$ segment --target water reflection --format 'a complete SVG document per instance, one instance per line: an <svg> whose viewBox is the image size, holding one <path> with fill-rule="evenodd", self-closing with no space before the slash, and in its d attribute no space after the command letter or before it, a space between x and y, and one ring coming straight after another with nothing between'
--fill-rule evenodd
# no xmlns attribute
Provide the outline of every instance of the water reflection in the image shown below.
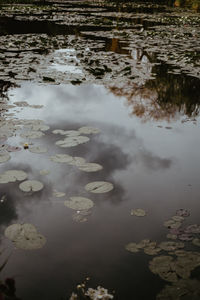
<svg viewBox="0 0 200 300"><path fill-rule="evenodd" d="M142 85L138 85L135 83L127 82L124 86L120 87L113 86L110 89L116 96L125 96L127 99L127 103L131 108L133 114L141 118L145 121L152 120L175 120L184 116L191 118L197 117L199 114L200 97L198 92L200 81L199 79L185 74L173 74L169 71L173 68L163 63L151 67L148 71L156 75L155 79L148 80ZM142 58L149 60L149 57L144 52L139 57L137 52L137 58L140 57L139 60ZM145 63L144 66L148 67Z"/></svg>
<svg viewBox="0 0 200 300"><path fill-rule="evenodd" d="M41 139L27 141L48 147L48 152L43 154L35 154L23 149L15 153L11 153L11 160L1 166L1 172L10 169L22 169L28 173L28 178L42 181L45 186L43 191L33 194L25 194L18 189L18 182L0 186L2 193L8 195L7 218L1 226L1 247L11 248L9 241L4 238L3 232L7 224L25 222L34 224L47 239L45 247L37 251L15 250L4 272L5 276L16 274L18 294L24 299L53 300L70 295L75 285L87 276L91 276L91 286L103 285L110 290L116 289L116 299L132 299L133 287L137 300L150 299L154 300L157 293L165 285L160 279L155 277L148 269L149 258L141 254L133 256L125 251L124 245L133 240L139 241L143 238L162 239L165 233L161 225L177 208L190 206L193 213L193 221L198 220L199 170L199 129L188 124L173 123L174 130L159 128L152 122L141 124L139 118L129 115L131 111L126 105L126 97L117 98L104 87L96 85L75 85L45 86L24 83L20 88L10 90L8 94L11 104L17 101L27 101L29 105L38 104L45 106L37 110L31 107L12 108L8 111L15 114L16 119L42 119L50 128ZM62 137L51 132L55 129L75 130L84 125L94 126L101 130L101 134L90 136L90 142L74 148L59 148L54 143ZM72 219L73 212L63 205L64 199L75 195L80 195L92 199L95 203L87 223L75 223ZM105 169L95 173L85 173L70 165L53 163L48 157L57 153L64 153L83 157L88 161L100 163ZM95 195L85 191L84 185L90 181L103 180L112 182L116 188L108 194ZM148 213L144 220L133 218L130 214L131 208L144 208ZM11 137L7 142L17 145L24 141L17 132L16 136ZM53 189L66 193L66 197L59 199L53 196ZM44 176L39 174L41 169L48 169L51 174ZM127 278L125 285L121 283L123 278ZM149 283L144 291L144 281ZM160 122L162 126L166 126L166 122ZM192 183L192 187L188 187L188 183Z"/></svg>

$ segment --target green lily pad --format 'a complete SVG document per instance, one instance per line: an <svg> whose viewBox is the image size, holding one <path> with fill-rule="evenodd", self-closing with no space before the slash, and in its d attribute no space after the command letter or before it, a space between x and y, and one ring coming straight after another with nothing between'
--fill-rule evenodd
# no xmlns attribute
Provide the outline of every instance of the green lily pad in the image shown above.
<svg viewBox="0 0 200 300"><path fill-rule="evenodd" d="M180 242L168 241L164 242L161 242L159 245L159 247L163 250L168 251L172 251L182 248L184 248L184 243Z"/></svg>
<svg viewBox="0 0 200 300"><path fill-rule="evenodd" d="M142 217L146 216L146 214L145 210L141 209L134 209L136 210L131 210L131 215L138 216L138 217Z"/></svg>
<svg viewBox="0 0 200 300"><path fill-rule="evenodd" d="M82 166L80 165L85 164L85 159L81 157L72 157L72 160L68 163L71 165L78 166Z"/></svg>
<svg viewBox="0 0 200 300"><path fill-rule="evenodd" d="M85 163L78 167L80 170L87 172L96 172L102 170L103 168L100 164L94 163Z"/></svg>
<svg viewBox="0 0 200 300"><path fill-rule="evenodd" d="M196 246L200 247L200 239L198 238L196 238L192 240L192 243Z"/></svg>
<svg viewBox="0 0 200 300"><path fill-rule="evenodd" d="M41 170L40 169L40 174L43 175L49 175L50 173L50 171L45 169Z"/></svg>
<svg viewBox="0 0 200 300"><path fill-rule="evenodd" d="M56 190L53 191L53 196L59 198L63 197L67 194L66 193L62 192L59 192Z"/></svg>
<svg viewBox="0 0 200 300"><path fill-rule="evenodd" d="M71 136L73 137L68 137L63 140L60 140L56 142L56 146L57 145L61 147L67 148L70 147L74 147L80 144L81 144L85 143L89 141L89 138L85 136Z"/></svg>
<svg viewBox="0 0 200 300"><path fill-rule="evenodd" d="M82 134L87 134L85 135L90 134L95 134L100 133L100 130L96 128L85 126L78 129L78 131Z"/></svg>
<svg viewBox="0 0 200 300"><path fill-rule="evenodd" d="M26 179L27 178L27 174L24 171L20 170L9 170L7 171L2 174L0 174L0 183L5 183L14 182L18 180L21 181Z"/></svg>
<svg viewBox="0 0 200 300"><path fill-rule="evenodd" d="M65 131L65 135L69 137L79 136L81 133L79 131L73 130L67 130L69 131Z"/></svg>
<svg viewBox="0 0 200 300"><path fill-rule="evenodd" d="M86 190L93 193L106 193L112 190L114 187L112 183L103 181L98 181L94 182L88 183L85 187Z"/></svg>
<svg viewBox="0 0 200 300"><path fill-rule="evenodd" d="M10 160L11 156L6 152L0 152L0 163L3 163L9 160Z"/></svg>
<svg viewBox="0 0 200 300"><path fill-rule="evenodd" d="M65 206L66 206L77 211L82 210L87 210L93 207L94 204L92 200L88 199L89 198L82 197L76 196L78 197L70 197L70 200L67 200L64 202Z"/></svg>
<svg viewBox="0 0 200 300"><path fill-rule="evenodd" d="M58 163L68 163L72 161L73 159L73 157L69 155L65 154L57 154L55 155L50 157L51 160Z"/></svg>
<svg viewBox="0 0 200 300"><path fill-rule="evenodd" d="M31 224L26 223L24 224L13 224L7 227L5 231L5 236L12 241L17 248L29 250L42 248L46 242L46 240L44 236L40 234L37 233L37 229Z"/></svg>
<svg viewBox="0 0 200 300"><path fill-rule="evenodd" d="M88 219L84 216L78 213L75 213L72 217L73 221L77 222L78 223L82 223L87 221Z"/></svg>
<svg viewBox="0 0 200 300"><path fill-rule="evenodd" d="M36 146L29 148L29 151L33 153L46 153L48 151L46 147L40 146Z"/></svg>
<svg viewBox="0 0 200 300"><path fill-rule="evenodd" d="M22 190L24 192L34 192L42 190L44 186L43 183L39 182L41 181L32 180L28 180L23 182L19 185L20 190Z"/></svg>
<svg viewBox="0 0 200 300"><path fill-rule="evenodd" d="M28 138L32 139L41 138L44 134L43 132L39 131L28 131L19 135L24 138Z"/></svg>
<svg viewBox="0 0 200 300"><path fill-rule="evenodd" d="M136 243L130 243L126 245L125 248L127 250L130 252L135 253L139 252L139 250Z"/></svg>
<svg viewBox="0 0 200 300"><path fill-rule="evenodd" d="M66 131L59 129L55 129L57 130L53 130L52 133L55 134L65 135L65 133Z"/></svg>

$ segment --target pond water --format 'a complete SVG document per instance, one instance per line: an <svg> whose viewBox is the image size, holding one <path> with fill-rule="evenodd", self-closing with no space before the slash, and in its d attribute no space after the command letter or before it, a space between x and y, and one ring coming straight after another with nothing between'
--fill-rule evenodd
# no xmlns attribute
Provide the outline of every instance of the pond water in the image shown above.
<svg viewBox="0 0 200 300"><path fill-rule="evenodd" d="M199 282L200 251L199 201L200 153L199 80L196 47L193 53L196 69L192 71L191 62L184 66L178 61L170 63L157 52L146 49L143 43L138 48L130 41L130 37L112 37L107 34L90 32L91 27L73 44L73 31L61 38L62 32L54 33L62 43L51 49L50 53L36 55L30 45L34 40L38 44L38 36L30 36L22 25L20 33L11 23L7 35L2 34L2 39L10 38L10 46L6 49L5 42L1 45L6 57L2 58L1 79L0 162L0 248L5 250L0 257L2 263L11 252L8 262L1 272L1 280L12 277L16 283L16 294L20 299L39 300L68 299L77 286L89 277L88 287L104 286L117 300L132 299L142 300L169 299L200 299ZM25 247L34 248L28 241L34 237L22 232L26 238L24 243L5 234L5 229L11 224L33 223L38 233L46 238L46 243L33 249L21 249ZM28 179L41 182L44 188L34 192L34 186L26 193L20 183ZM21 170L27 173L27 178L15 181L5 176L7 170ZM79 204L75 210L69 207L74 205L71 197L83 197L92 200L92 207L87 207L88 201L84 200L85 209ZM24 39L26 50L13 48L13 42L18 37ZM89 191L85 186L92 182L100 182L100 193L96 187ZM167 12L169 8L158 6L153 12ZM106 63L103 74L100 60L103 56ZM152 13L152 7L143 8L142 13ZM107 185L101 182L111 183L114 188L106 192ZM43 33L37 25L34 34ZM13 51L20 59L13 61ZM95 67L90 57L99 62ZM166 256L174 261L166 264ZM26 73L27 67L36 69ZM143 240L152 240L143 242L144 246L138 245ZM77 1L77 11L81 9ZM80 134L85 137L80 142ZM67 46L63 44L66 38ZM162 261L156 261L159 256ZM140 14L141 6L137 10Z"/></svg>

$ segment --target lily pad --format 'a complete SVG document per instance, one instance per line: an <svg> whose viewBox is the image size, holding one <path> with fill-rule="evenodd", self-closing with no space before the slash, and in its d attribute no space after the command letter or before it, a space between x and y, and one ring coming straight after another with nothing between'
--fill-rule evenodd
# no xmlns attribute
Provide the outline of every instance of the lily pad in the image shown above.
<svg viewBox="0 0 200 300"><path fill-rule="evenodd" d="M66 193L62 192L59 192L56 190L53 191L53 196L59 198L63 197L67 194Z"/></svg>
<svg viewBox="0 0 200 300"><path fill-rule="evenodd" d="M40 234L37 233L37 229L31 224L25 223L27 224L14 224L7 227L5 231L5 236L12 241L17 248L29 250L42 248L46 242L46 240L44 236Z"/></svg>
<svg viewBox="0 0 200 300"><path fill-rule="evenodd" d="M126 245L125 248L127 250L130 252L135 253L139 252L139 250L136 243L130 243Z"/></svg>
<svg viewBox="0 0 200 300"><path fill-rule="evenodd" d="M90 134L95 134L100 133L100 130L96 128L85 126L78 129L78 131L82 134L87 134L85 135Z"/></svg>
<svg viewBox="0 0 200 300"><path fill-rule="evenodd" d="M51 160L58 163L68 163L72 161L73 159L73 157L69 155L65 154L57 154L55 155L50 157Z"/></svg>
<svg viewBox="0 0 200 300"><path fill-rule="evenodd" d="M50 174L50 171L45 169L44 170L40 170L40 174L42 175L46 175Z"/></svg>
<svg viewBox="0 0 200 300"><path fill-rule="evenodd" d="M138 216L138 217L142 217L146 216L146 214L145 210L141 209L134 209L136 210L131 210L131 215Z"/></svg>
<svg viewBox="0 0 200 300"><path fill-rule="evenodd" d="M78 167L80 170L87 172L96 172L102 170L103 168L102 166L96 163L85 163Z"/></svg>
<svg viewBox="0 0 200 300"><path fill-rule="evenodd" d="M17 180L21 181L26 179L28 177L27 173L23 172L25 171L19 170L9 170L4 173L5 175L13 177L15 180L15 181Z"/></svg>
<svg viewBox="0 0 200 300"><path fill-rule="evenodd" d="M58 134L65 135L65 133L66 131L59 129L55 129L57 130L53 130L52 133L54 134Z"/></svg>
<svg viewBox="0 0 200 300"><path fill-rule="evenodd" d="M192 243L196 246L200 247L200 239L198 238L196 238L192 240Z"/></svg>
<svg viewBox="0 0 200 300"><path fill-rule="evenodd" d="M180 209L176 211L176 215L184 217L188 217L190 214L190 212L188 210L184 209Z"/></svg>
<svg viewBox="0 0 200 300"><path fill-rule="evenodd" d="M81 144L85 143L89 141L89 138L85 136L74 136L72 137L68 137L63 140L60 140L56 142L56 146L57 145L61 147L67 148L70 147L74 147L80 144Z"/></svg>
<svg viewBox="0 0 200 300"><path fill-rule="evenodd" d="M39 131L28 131L19 135L24 138L28 138L32 139L30 138L34 139L42 137L44 134L43 132Z"/></svg>
<svg viewBox="0 0 200 300"><path fill-rule="evenodd" d="M28 180L23 182L19 185L20 190L22 190L24 192L34 192L42 190L44 186L43 183L39 182L41 181L32 180Z"/></svg>
<svg viewBox="0 0 200 300"><path fill-rule="evenodd" d="M0 152L0 163L3 163L9 160L10 160L11 156L6 152Z"/></svg>
<svg viewBox="0 0 200 300"><path fill-rule="evenodd" d="M76 196L78 197L70 197L70 200L66 200L64 203L65 205L66 206L77 211L80 210L87 210L93 207L94 204L92 200L88 199L89 198L82 197Z"/></svg>
<svg viewBox="0 0 200 300"><path fill-rule="evenodd" d="M73 130L67 130L69 131L65 131L65 135L67 135L69 137L79 136L81 133L79 131Z"/></svg>
<svg viewBox="0 0 200 300"><path fill-rule="evenodd" d="M29 148L29 151L33 153L46 153L48 151L46 147L40 146L36 146Z"/></svg>
<svg viewBox="0 0 200 300"><path fill-rule="evenodd" d="M168 241L164 242L161 242L159 245L159 247L163 250L168 251L172 251L182 248L184 248L184 243L180 242Z"/></svg>
<svg viewBox="0 0 200 300"><path fill-rule="evenodd" d="M193 225L189 225L184 231L186 232L184 233L190 233L199 234L200 232L200 225L194 224Z"/></svg>
<svg viewBox="0 0 200 300"><path fill-rule="evenodd" d="M172 228L179 229L177 228L181 227L182 223L181 222L170 219L170 220L164 222L164 226L170 228L170 229Z"/></svg>
<svg viewBox="0 0 200 300"><path fill-rule="evenodd" d="M81 157L72 157L72 160L68 163L71 165L78 166L82 166L80 165L85 164L85 159Z"/></svg>
<svg viewBox="0 0 200 300"><path fill-rule="evenodd" d="M87 221L88 219L84 216L78 213L75 213L72 217L73 220L78 223L82 223Z"/></svg>
<svg viewBox="0 0 200 300"><path fill-rule="evenodd" d="M93 193L106 193L112 190L114 187L112 183L103 181L98 181L94 182L88 183L85 187L86 190Z"/></svg>

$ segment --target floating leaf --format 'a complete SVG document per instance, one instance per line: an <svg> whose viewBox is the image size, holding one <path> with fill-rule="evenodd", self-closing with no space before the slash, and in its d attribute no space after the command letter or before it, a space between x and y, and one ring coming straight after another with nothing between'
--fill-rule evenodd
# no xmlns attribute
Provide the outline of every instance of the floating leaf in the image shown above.
<svg viewBox="0 0 200 300"><path fill-rule="evenodd" d="M60 198L65 196L66 194L66 193L55 191L57 190L54 190L53 195L55 197Z"/></svg>
<svg viewBox="0 0 200 300"><path fill-rule="evenodd" d="M190 225L184 230L186 234L187 233L192 233L196 234L200 233L200 225L194 224L195 225Z"/></svg>
<svg viewBox="0 0 200 300"><path fill-rule="evenodd" d="M55 162L60 163L68 163L72 161L73 159L73 157L69 155L65 154L56 154L55 156L51 156L50 159Z"/></svg>
<svg viewBox="0 0 200 300"><path fill-rule="evenodd" d="M79 197L80 196L76 197L70 197L70 200L67 200L64 202L65 206L66 206L77 211L78 210L87 210L93 207L94 204L92 200L89 199L84 197Z"/></svg>
<svg viewBox="0 0 200 300"><path fill-rule="evenodd" d="M43 183L39 182L41 181L32 180L28 180L23 182L19 185L20 190L24 191L25 192L34 192L42 190L44 186Z"/></svg>
<svg viewBox="0 0 200 300"><path fill-rule="evenodd" d="M178 238L180 240L185 241L189 241L193 239L193 238L190 234L184 233L183 233L179 235Z"/></svg>
<svg viewBox="0 0 200 300"><path fill-rule="evenodd" d="M196 238L192 240L192 242L195 246L199 246L200 248L200 239L198 238Z"/></svg>
<svg viewBox="0 0 200 300"><path fill-rule="evenodd" d="M97 182L92 182L87 184L85 187L86 190L93 193L105 193L110 191L114 188L113 184L108 182L102 181L95 181Z"/></svg>
<svg viewBox="0 0 200 300"><path fill-rule="evenodd" d="M133 210L133 208L131 211L131 215L136 215L134 216L142 217L146 216L146 214L145 210L141 209L137 209Z"/></svg>
<svg viewBox="0 0 200 300"><path fill-rule="evenodd" d="M87 134L85 135L90 134L95 134L100 133L100 130L96 128L84 126L84 127L79 128L78 131L82 134Z"/></svg>
<svg viewBox="0 0 200 300"><path fill-rule="evenodd" d="M76 136L72 137L68 137L63 140L60 140L56 142L56 146L57 145L61 147L65 147L64 148L77 146L77 145L85 143L89 141L89 138L84 136Z"/></svg>
<svg viewBox="0 0 200 300"><path fill-rule="evenodd" d="M175 228L175 229L179 228L182 224L181 222L172 220L169 220L164 222L164 226L170 228Z"/></svg>
<svg viewBox="0 0 200 300"><path fill-rule="evenodd" d="M46 147L40 146L36 146L29 148L29 151L33 153L46 153L48 151Z"/></svg>
<svg viewBox="0 0 200 300"><path fill-rule="evenodd" d="M165 242L161 242L159 245L159 247L163 250L168 251L172 251L182 248L184 248L184 243L180 242L167 241Z"/></svg>
<svg viewBox="0 0 200 300"><path fill-rule="evenodd" d="M161 250L161 249L157 247L157 248L146 247L144 250L144 253L148 255L157 255Z"/></svg>
<svg viewBox="0 0 200 300"><path fill-rule="evenodd" d="M44 134L43 132L39 131L28 131L19 135L24 138L28 138L32 139L31 138L33 139L42 137Z"/></svg>
<svg viewBox="0 0 200 300"><path fill-rule="evenodd" d="M190 214L190 212L188 210L184 209L180 209L176 211L176 215L184 217L188 217Z"/></svg>
<svg viewBox="0 0 200 300"><path fill-rule="evenodd" d="M80 170L87 172L96 172L102 170L103 168L102 166L96 163L86 163L84 164L83 164L80 166L79 167Z"/></svg>
<svg viewBox="0 0 200 300"><path fill-rule="evenodd" d="M125 248L127 250L130 252L135 253L139 252L139 250L136 243L130 243L126 245Z"/></svg>
<svg viewBox="0 0 200 300"><path fill-rule="evenodd" d="M52 133L54 134L58 134L65 135L65 131L64 130L56 129L57 130L53 130Z"/></svg>
<svg viewBox="0 0 200 300"><path fill-rule="evenodd" d="M5 236L11 240L15 245L17 248L29 250L42 248L46 242L46 240L44 236L40 234L38 234L36 228L31 224L26 223L28 224L14 224L7 227L5 231Z"/></svg>
<svg viewBox="0 0 200 300"><path fill-rule="evenodd" d="M23 171L19 170L9 170L7 171L2 174L0 174L0 183L4 183L15 182L17 180L22 181L20 180L25 180L27 178L27 174Z"/></svg>
<svg viewBox="0 0 200 300"><path fill-rule="evenodd" d="M173 257L169 256L158 256L156 257L155 257L150 261L149 266L150 270L155 274L157 274L163 279L170 282L176 282L178 279L175 269L174 261Z"/></svg>
<svg viewBox="0 0 200 300"><path fill-rule="evenodd" d="M11 158L9 154L5 152L0 152L0 163L3 163L9 160L11 159L9 158Z"/></svg>
<svg viewBox="0 0 200 300"><path fill-rule="evenodd" d="M11 176L16 179L15 180L15 181L17 180L21 181L26 179L28 177L27 173L23 172L25 171L19 170L9 170L4 173L5 174L8 176Z"/></svg>
<svg viewBox="0 0 200 300"><path fill-rule="evenodd" d="M39 124L37 125L32 125L31 128L32 131L40 131L38 130L42 131L46 131L49 130L50 127L47 125Z"/></svg>
<svg viewBox="0 0 200 300"><path fill-rule="evenodd" d="M8 146L6 149L6 151L11 152L17 152L21 150L21 148L16 146L17 147L13 146Z"/></svg>
<svg viewBox="0 0 200 300"><path fill-rule="evenodd" d="M46 175L50 174L50 171L48 170L44 170L46 169L40 171L41 176L42 175Z"/></svg>
<svg viewBox="0 0 200 300"><path fill-rule="evenodd" d="M72 217L72 218L75 222L82 223L87 221L88 219L84 216L78 213L75 213Z"/></svg>
<svg viewBox="0 0 200 300"><path fill-rule="evenodd" d="M82 166L80 165L85 164L85 159L81 157L72 157L72 160L68 163L71 165L78 166Z"/></svg>
<svg viewBox="0 0 200 300"><path fill-rule="evenodd" d="M67 130L69 131L65 131L65 135L67 135L69 137L79 136L81 133L79 131L73 130Z"/></svg>
<svg viewBox="0 0 200 300"><path fill-rule="evenodd" d="M177 235L173 234L167 234L167 238L170 239L174 240L177 239Z"/></svg>

